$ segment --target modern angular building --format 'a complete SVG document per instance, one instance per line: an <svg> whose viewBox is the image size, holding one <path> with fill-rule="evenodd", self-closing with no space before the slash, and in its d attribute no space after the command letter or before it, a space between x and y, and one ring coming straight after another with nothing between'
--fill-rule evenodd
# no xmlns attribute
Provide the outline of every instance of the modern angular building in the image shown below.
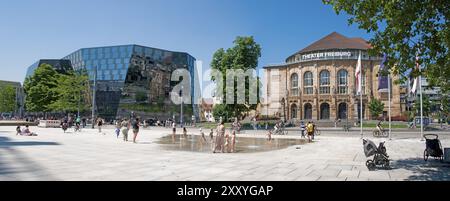
<svg viewBox="0 0 450 201"><path fill-rule="evenodd" d="M36 62L27 69L26 77L27 77L33 74L36 69L41 65L43 64L47 64L51 65L54 69L60 73L63 73L73 69L70 60L56 59L42 59Z"/></svg>
<svg viewBox="0 0 450 201"><path fill-rule="evenodd" d="M96 84L96 114L101 117L110 120L119 118L128 117L133 112L138 116L142 118L154 118L163 119L175 117L178 119L180 114L180 106L173 104L170 98L170 93L177 82L171 82L171 77L174 70L182 68L186 69L190 72L191 94L192 103L196 103L197 97L193 94L199 94L199 88L198 77L195 65L196 59L187 53L170 51L136 45L123 45L121 46L116 46L89 48L84 48L76 51L63 58L62 61L70 61L71 67L75 70L87 70L91 83L91 87L93 90L94 79ZM192 104L184 106L184 119L191 119L192 115L199 117L199 104Z"/></svg>

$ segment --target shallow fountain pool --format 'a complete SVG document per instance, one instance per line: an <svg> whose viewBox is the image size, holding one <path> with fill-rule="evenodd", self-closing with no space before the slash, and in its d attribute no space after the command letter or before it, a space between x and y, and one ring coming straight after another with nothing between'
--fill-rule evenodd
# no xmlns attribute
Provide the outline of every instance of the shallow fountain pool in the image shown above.
<svg viewBox="0 0 450 201"><path fill-rule="evenodd" d="M274 138L271 142L264 138L240 137L238 136L236 139L236 153L242 153L263 152L283 149L287 148L291 146L300 145L306 144L307 141L303 139ZM168 135L159 139L156 143L161 145L163 149L170 150L184 151L197 152L212 152L212 145L209 136L206 137L206 143L200 135L190 135L186 136L180 135Z"/></svg>

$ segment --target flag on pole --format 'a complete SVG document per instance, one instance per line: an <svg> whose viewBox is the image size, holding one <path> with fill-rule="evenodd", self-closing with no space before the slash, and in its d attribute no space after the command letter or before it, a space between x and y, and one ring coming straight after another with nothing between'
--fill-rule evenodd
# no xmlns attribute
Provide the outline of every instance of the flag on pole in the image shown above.
<svg viewBox="0 0 450 201"><path fill-rule="evenodd" d="M413 86L411 90L411 93L416 94L419 83L420 76L419 76L415 78L413 84ZM418 55L417 57L416 55L416 69L419 70L420 70L419 59Z"/></svg>
<svg viewBox="0 0 450 201"><path fill-rule="evenodd" d="M381 63L378 75L378 91L388 89L388 76L383 76L382 73L386 71L386 67L385 64L387 61L387 56L388 55L384 54L383 59Z"/></svg>
<svg viewBox="0 0 450 201"><path fill-rule="evenodd" d="M361 93L362 91L362 78L361 80L362 69L361 52L359 52L358 62L357 63L356 72L355 72L357 93Z"/></svg>

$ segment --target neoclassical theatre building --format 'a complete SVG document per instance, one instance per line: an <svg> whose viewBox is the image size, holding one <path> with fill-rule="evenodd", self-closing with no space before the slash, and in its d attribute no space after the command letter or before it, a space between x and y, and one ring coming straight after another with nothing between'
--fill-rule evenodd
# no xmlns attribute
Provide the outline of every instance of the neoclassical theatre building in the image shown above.
<svg viewBox="0 0 450 201"><path fill-rule="evenodd" d="M315 42L287 58L285 64L275 65L269 65L264 67L267 100L258 111L263 115L284 117L288 120L296 120L333 121L337 119L346 119L356 121L360 115L360 97L356 92L356 83L355 72L360 52L362 57L363 78L362 82L363 96L363 119L371 119L368 103L375 98L382 101L385 105L383 115L387 116L388 106L388 89L379 89L378 85L379 81L378 72L382 61L382 57L373 57L368 55L367 51L370 47L369 43L361 38L349 38L338 33L334 32ZM391 116L401 116L400 97L400 85L391 84Z"/></svg>

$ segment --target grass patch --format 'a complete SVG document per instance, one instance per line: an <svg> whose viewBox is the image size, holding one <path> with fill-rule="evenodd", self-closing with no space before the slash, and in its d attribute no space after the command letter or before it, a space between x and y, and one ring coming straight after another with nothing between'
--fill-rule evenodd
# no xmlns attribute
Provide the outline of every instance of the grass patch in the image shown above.
<svg viewBox="0 0 450 201"><path fill-rule="evenodd" d="M400 124L396 123L397 124L392 123L391 126L391 128L408 128L408 126L405 122L404 124ZM377 123L363 123L363 128L376 128ZM383 128L389 128L389 124L387 123L383 123L381 124Z"/></svg>

